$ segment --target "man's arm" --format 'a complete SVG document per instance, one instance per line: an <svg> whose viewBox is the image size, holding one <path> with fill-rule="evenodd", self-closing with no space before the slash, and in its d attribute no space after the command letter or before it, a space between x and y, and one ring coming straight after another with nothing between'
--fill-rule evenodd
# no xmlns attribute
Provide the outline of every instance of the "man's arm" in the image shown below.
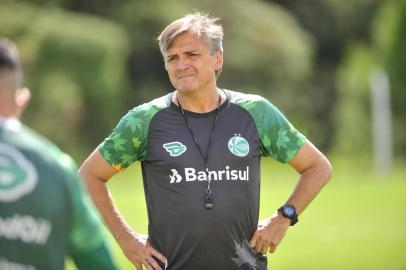
<svg viewBox="0 0 406 270"><path fill-rule="evenodd" d="M156 260L158 259L165 263L167 259L152 247L144 237L134 232L126 222L115 205L112 197L106 183L113 176L118 172L108 164L97 149L96 149L81 166L79 173L86 183L89 192L95 204L102 216L108 228L127 257L134 265L138 270L142 270L142 264L149 270L161 270Z"/></svg>
<svg viewBox="0 0 406 270"><path fill-rule="evenodd" d="M294 206L298 214L302 213L304 210L317 195L331 177L332 173L332 168L327 158L310 142L307 140L298 153L289 163L296 171L300 173L300 177L295 189L286 203ZM278 210L269 218L259 225L251 240L251 246L258 252L265 254L268 252L273 253L283 238L292 221L284 217Z"/></svg>

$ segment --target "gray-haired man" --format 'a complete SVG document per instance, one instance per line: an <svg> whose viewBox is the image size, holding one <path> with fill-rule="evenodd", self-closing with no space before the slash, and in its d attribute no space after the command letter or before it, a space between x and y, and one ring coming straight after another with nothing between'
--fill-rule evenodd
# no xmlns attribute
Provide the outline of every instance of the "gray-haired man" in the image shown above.
<svg viewBox="0 0 406 270"><path fill-rule="evenodd" d="M218 88L216 80L223 66L222 27L206 15L196 13L187 15L173 22L165 28L158 38L166 69L175 91L131 110L121 120L111 134L90 156L79 171L87 181L89 189L110 230L127 256L139 270L142 264L148 269L253 269L267 269L266 252L273 252L284 236L289 226L297 222L297 217L318 193L331 176L331 167L327 159L302 135L293 127L277 108L264 98ZM105 184L113 175L127 167L136 160L141 161L149 223L148 239L143 238L131 230L117 210ZM258 226L260 174L260 156L270 156L282 162L288 163L301 174L297 187L285 204L268 219Z"/></svg>

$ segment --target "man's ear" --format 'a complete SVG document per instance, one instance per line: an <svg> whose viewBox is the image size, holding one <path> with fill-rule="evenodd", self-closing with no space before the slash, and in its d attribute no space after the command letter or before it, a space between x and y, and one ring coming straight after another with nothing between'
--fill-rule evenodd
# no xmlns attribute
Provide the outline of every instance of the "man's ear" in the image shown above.
<svg viewBox="0 0 406 270"><path fill-rule="evenodd" d="M215 59L215 70L221 70L223 65L223 59L224 61L223 54L223 50L220 50L216 52Z"/></svg>
<svg viewBox="0 0 406 270"><path fill-rule="evenodd" d="M16 112L16 116L19 118L27 106L31 98L31 93L29 89L27 88L21 88L17 90L15 94Z"/></svg>

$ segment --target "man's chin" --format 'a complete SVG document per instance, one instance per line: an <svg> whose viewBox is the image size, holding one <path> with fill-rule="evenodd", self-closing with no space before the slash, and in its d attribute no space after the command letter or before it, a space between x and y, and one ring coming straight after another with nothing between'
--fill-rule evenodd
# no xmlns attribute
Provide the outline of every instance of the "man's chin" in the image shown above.
<svg viewBox="0 0 406 270"><path fill-rule="evenodd" d="M197 89L197 88L192 86L180 85L179 85L175 87L176 90L180 92L185 94L192 93L198 90Z"/></svg>

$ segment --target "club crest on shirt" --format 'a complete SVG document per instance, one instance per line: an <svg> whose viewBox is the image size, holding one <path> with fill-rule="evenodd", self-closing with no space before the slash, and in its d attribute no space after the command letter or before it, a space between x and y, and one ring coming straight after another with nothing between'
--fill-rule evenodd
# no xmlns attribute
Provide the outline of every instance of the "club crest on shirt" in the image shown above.
<svg viewBox="0 0 406 270"><path fill-rule="evenodd" d="M239 134L234 134L234 136L229 139L228 144L228 148L230 152L236 156L240 157L244 157L248 155L249 151L249 144L247 140Z"/></svg>
<svg viewBox="0 0 406 270"><path fill-rule="evenodd" d="M37 183L38 177L37 172L33 164L17 149L6 144L0 143L0 202L13 202L32 192Z"/></svg>
<svg viewBox="0 0 406 270"><path fill-rule="evenodd" d="M180 142L169 142L171 143L167 143L163 144L164 149L171 155L169 156L175 157L179 156L184 153L187 149L187 147L183 144Z"/></svg>

